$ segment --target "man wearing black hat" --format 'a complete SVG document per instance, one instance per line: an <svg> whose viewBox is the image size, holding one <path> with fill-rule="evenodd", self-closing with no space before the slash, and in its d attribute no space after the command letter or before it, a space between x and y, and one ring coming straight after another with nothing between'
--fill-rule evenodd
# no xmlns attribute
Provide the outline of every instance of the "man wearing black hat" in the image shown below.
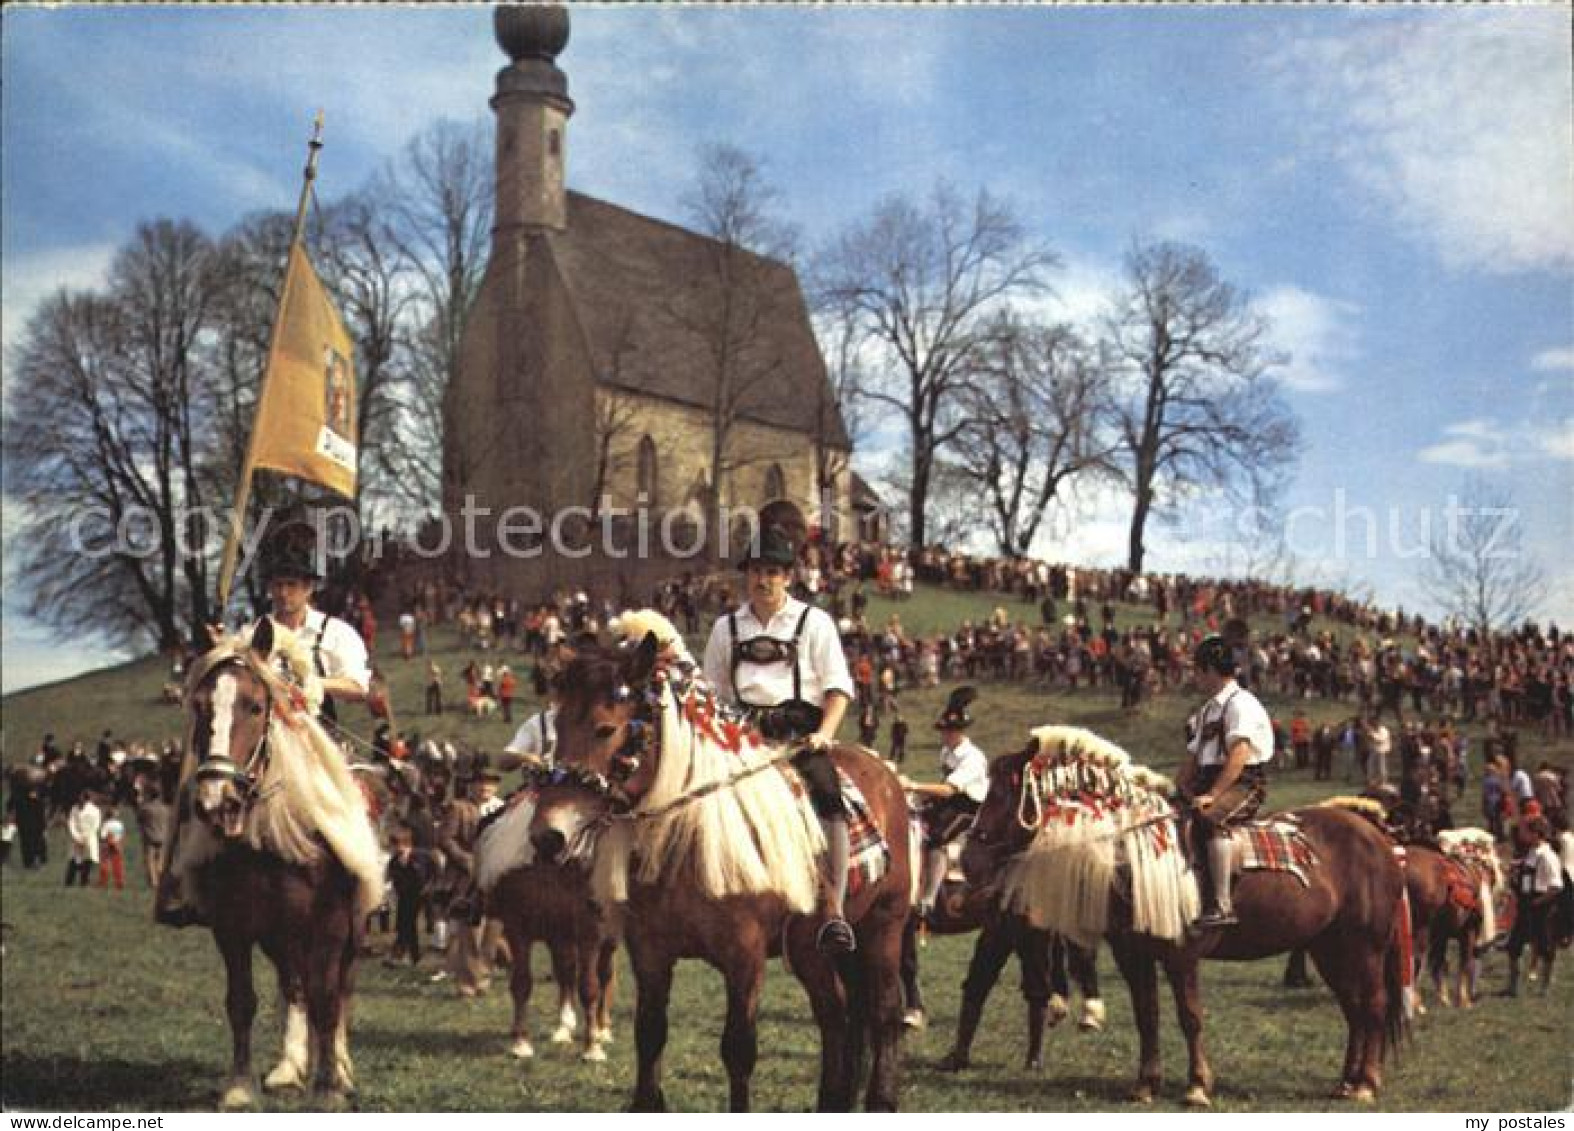
<svg viewBox="0 0 1574 1131"><path fill-rule="evenodd" d="M292 630L309 647L317 674L322 680L325 694L321 715L327 721L337 721L335 701L358 702L368 698L371 676L366 646L354 627L311 606L316 583L322 579L318 565L316 533L306 521L288 522L272 533L262 550L262 570L270 601L270 615L275 624Z"/></svg>
<svg viewBox="0 0 1574 1131"><path fill-rule="evenodd" d="M846 813L836 772L828 750L855 692L838 632L828 613L789 596L788 588L806 525L795 505L779 501L762 509L759 535L740 563L746 574L746 602L717 620L704 653L704 673L721 697L745 709L766 739L803 747L792 763L803 778L828 843L829 894L818 945L828 954L849 953L857 947L855 937L843 914L850 847Z"/></svg>
<svg viewBox="0 0 1574 1131"><path fill-rule="evenodd" d="M967 709L978 693L971 687L961 687L952 692L946 707L934 724L940 735L942 744L941 769L943 780L939 783L921 783L903 780L904 788L911 794L927 799L924 814L926 852L924 866L924 878L917 910L921 918L929 917L947 872L947 846L970 827L988 791L988 760L986 755L965 733L973 721Z"/></svg>
<svg viewBox="0 0 1574 1131"><path fill-rule="evenodd" d="M1195 923L1200 927L1224 926L1236 922L1230 897L1234 847L1228 829L1252 818L1266 796L1266 768L1274 753L1273 724L1258 698L1236 683L1234 651L1222 636L1212 635L1201 641L1194 653L1197 684L1210 698L1187 722L1188 755L1176 779L1181 795L1193 797L1193 826L1206 866L1202 874L1211 880L1212 902Z"/></svg>

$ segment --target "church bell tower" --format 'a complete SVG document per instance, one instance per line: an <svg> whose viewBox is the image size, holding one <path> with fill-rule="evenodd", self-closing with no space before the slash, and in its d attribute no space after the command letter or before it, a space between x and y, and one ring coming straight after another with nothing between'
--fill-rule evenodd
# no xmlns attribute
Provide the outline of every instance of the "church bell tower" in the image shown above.
<svg viewBox="0 0 1574 1131"><path fill-rule="evenodd" d="M510 5L494 8L494 33L499 45L512 61L496 75L496 92L489 103L496 114L496 188L494 246L542 228L562 232L567 224L565 176L566 124L574 109L565 75L554 62L569 40L568 10L560 6Z"/></svg>

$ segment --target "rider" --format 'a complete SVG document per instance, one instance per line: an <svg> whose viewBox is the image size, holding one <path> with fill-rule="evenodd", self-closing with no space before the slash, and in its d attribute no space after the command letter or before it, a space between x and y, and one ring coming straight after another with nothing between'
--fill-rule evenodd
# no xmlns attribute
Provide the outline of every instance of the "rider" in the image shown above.
<svg viewBox="0 0 1574 1131"><path fill-rule="evenodd" d="M747 601L717 620L704 653L704 673L720 697L745 709L765 738L802 747L792 761L807 786L812 807L820 821L828 847L829 889L825 922L819 931L818 944L824 954L847 954L856 949L856 939L843 914L850 849L847 815L829 748L853 695L853 685L836 625L825 611L798 600L787 593L807 524L793 503L780 499L761 509L759 534L740 563L745 573Z"/></svg>
<svg viewBox="0 0 1574 1131"><path fill-rule="evenodd" d="M943 781L939 783L902 782L906 791L927 799L924 815L926 854L924 864L924 881L917 909L920 917L928 920L947 872L947 846L969 828L988 791L988 760L986 755L965 733L973 720L967 708L978 695L973 687L961 687L953 691L946 706L934 724L940 735L942 745L941 762Z"/></svg>
<svg viewBox="0 0 1574 1131"><path fill-rule="evenodd" d="M327 721L337 722L336 701L356 702L368 699L371 677L366 645L352 626L313 607L312 600L316 584L321 581L316 531L309 522L298 520L284 523L269 533L261 552L262 575L268 591L271 618L276 625L290 629L310 648L313 664L325 691L320 717Z"/></svg>
<svg viewBox="0 0 1574 1131"><path fill-rule="evenodd" d="M1197 647L1193 655L1198 685L1210 697L1187 722L1188 755L1176 779L1181 794L1193 797L1195 841L1208 865L1201 873L1211 881L1212 903L1195 923L1202 928L1236 923L1231 900L1232 845L1228 829L1251 819L1266 796L1266 769L1274 750L1272 723L1259 700L1235 681L1236 665L1232 648L1220 635L1209 635Z"/></svg>

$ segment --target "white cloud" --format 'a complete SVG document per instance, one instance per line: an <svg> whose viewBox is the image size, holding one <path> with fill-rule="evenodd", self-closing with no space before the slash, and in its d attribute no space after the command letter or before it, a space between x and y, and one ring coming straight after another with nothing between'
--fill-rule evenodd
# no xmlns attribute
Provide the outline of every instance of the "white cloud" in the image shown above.
<svg viewBox="0 0 1574 1131"><path fill-rule="evenodd" d="M1574 417L1562 421L1554 427L1540 431L1536 438L1540 451L1551 458L1568 461L1574 461Z"/></svg>
<svg viewBox="0 0 1574 1131"><path fill-rule="evenodd" d="M1574 347L1564 347L1544 350L1534 355L1531 361L1532 368L1539 371L1557 371L1561 370L1574 371Z"/></svg>
<svg viewBox="0 0 1574 1131"><path fill-rule="evenodd" d="M1532 422L1509 426L1487 419L1473 419L1446 425L1441 440L1420 450L1417 457L1425 462L1473 470L1494 471L1541 460L1574 461L1574 416L1548 426Z"/></svg>
<svg viewBox="0 0 1574 1131"><path fill-rule="evenodd" d="M1339 158L1354 177L1377 194L1377 204L1430 243L1448 266L1498 272L1568 267L1574 263L1574 140L1571 136L1570 28L1566 4L1446 13L1430 20L1417 17L1362 20L1354 32L1302 40L1285 47L1274 62L1285 84L1305 93L1313 135Z"/></svg>
<svg viewBox="0 0 1574 1131"><path fill-rule="evenodd" d="M1305 393L1324 393L1338 390L1346 384L1345 374L1350 364L1358 359L1357 333L1352 323L1360 315L1360 308L1350 303L1322 296L1293 285L1281 285L1269 289L1257 298L1255 305L1272 323L1270 341L1289 355L1288 363L1274 372L1289 390Z"/></svg>
<svg viewBox="0 0 1574 1131"><path fill-rule="evenodd" d="M7 255L0 269L0 334L7 355L19 340L27 322L41 301L61 288L80 290L102 287L107 281L109 268L116 250L114 244L96 243L77 247L58 248L32 253Z"/></svg>

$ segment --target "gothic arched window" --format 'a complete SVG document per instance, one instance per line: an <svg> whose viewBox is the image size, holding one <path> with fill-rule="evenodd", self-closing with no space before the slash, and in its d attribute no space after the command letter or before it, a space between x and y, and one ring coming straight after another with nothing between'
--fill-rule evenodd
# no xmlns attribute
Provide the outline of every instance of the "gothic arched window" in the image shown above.
<svg viewBox="0 0 1574 1131"><path fill-rule="evenodd" d="M784 497L786 493L784 472L779 464L773 463L767 471L765 479L764 500L769 501Z"/></svg>
<svg viewBox="0 0 1574 1131"><path fill-rule="evenodd" d="M659 485L657 456L656 447L652 437L647 434L640 440L637 451L636 488L636 503L654 508L659 505L658 489Z"/></svg>

